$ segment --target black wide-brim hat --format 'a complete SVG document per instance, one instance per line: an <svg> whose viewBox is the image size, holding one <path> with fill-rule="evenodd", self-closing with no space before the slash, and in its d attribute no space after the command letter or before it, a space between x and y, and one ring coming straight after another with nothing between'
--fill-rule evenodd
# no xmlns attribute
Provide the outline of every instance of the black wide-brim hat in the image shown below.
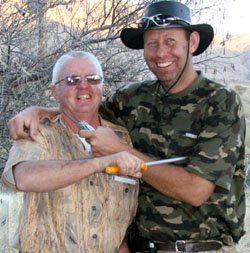
<svg viewBox="0 0 250 253"><path fill-rule="evenodd" d="M208 24L191 24L190 10L187 6L179 2L173 1L159 1L149 5L145 9L144 14L142 20L159 15L165 16L170 20L172 19L177 21L170 22L165 25L158 26L151 21L151 25L145 28L124 28L121 32L120 36L122 41L128 48L135 49L143 49L144 45L143 39L143 35L145 31L153 29L168 29L180 27L192 32L193 31L197 31L200 36L200 42L198 47L193 54L195 56L200 54L205 51L212 41L214 36L214 32L212 26Z"/></svg>

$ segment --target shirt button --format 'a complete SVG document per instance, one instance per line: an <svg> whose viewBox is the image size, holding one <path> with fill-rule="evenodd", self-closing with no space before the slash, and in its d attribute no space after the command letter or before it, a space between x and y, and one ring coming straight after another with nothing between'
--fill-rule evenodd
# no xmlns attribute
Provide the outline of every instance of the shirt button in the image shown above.
<svg viewBox="0 0 250 253"><path fill-rule="evenodd" d="M90 185L93 186L94 185L93 181L90 181Z"/></svg>
<svg viewBox="0 0 250 253"><path fill-rule="evenodd" d="M92 237L93 239L97 239L98 235L97 237L97 234L93 234Z"/></svg>
<svg viewBox="0 0 250 253"><path fill-rule="evenodd" d="M127 188L125 188L125 193L128 193L129 191L129 189Z"/></svg>
<svg viewBox="0 0 250 253"><path fill-rule="evenodd" d="M92 206L92 211L96 211L96 206Z"/></svg>

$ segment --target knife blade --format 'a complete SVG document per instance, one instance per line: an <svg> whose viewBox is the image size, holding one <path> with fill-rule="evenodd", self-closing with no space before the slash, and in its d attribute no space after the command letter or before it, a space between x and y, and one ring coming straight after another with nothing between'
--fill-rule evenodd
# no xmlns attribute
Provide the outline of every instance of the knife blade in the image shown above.
<svg viewBox="0 0 250 253"><path fill-rule="evenodd" d="M147 171L147 167L162 164L166 164L175 162L180 161L187 159L186 155L181 157L176 157L172 158L164 159L153 161L142 163L141 168L142 172L143 172ZM105 172L109 174L115 174L119 173L120 169L119 167L115 165L111 165L111 166L106 167Z"/></svg>

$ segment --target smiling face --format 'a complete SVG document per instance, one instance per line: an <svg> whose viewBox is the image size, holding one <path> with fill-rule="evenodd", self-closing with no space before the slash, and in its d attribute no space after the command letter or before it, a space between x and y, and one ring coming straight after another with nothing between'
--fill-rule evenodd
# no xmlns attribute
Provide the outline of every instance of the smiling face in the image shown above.
<svg viewBox="0 0 250 253"><path fill-rule="evenodd" d="M83 119L91 124L90 120L98 118L98 110L102 99L103 87L102 81L98 84L91 84L84 78L87 76L94 75L96 74L102 76L99 69L94 62L87 58L80 57L67 60L62 66L59 73L58 80L63 79L68 76L81 76L82 80L77 85L71 86L66 84L65 79L56 85L52 85L52 92L58 101L60 105L60 110L70 114L79 120Z"/></svg>
<svg viewBox="0 0 250 253"><path fill-rule="evenodd" d="M199 42L199 38L196 32L191 33L190 38L190 44L187 31L181 28L173 28L169 29L163 29L147 30L144 34L144 56L147 64L149 68L156 76L167 89L176 81L183 70L185 68L182 79L188 74L189 69L191 70L190 66L185 67L186 60L188 55L188 64L191 60L192 54L197 47Z"/></svg>

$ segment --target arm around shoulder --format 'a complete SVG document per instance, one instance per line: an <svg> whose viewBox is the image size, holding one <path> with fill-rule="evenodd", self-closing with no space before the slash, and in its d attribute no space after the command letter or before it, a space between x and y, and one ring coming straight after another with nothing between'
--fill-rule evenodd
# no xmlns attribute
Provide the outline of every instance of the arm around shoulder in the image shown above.
<svg viewBox="0 0 250 253"><path fill-rule="evenodd" d="M37 130L39 129L40 119L44 117L48 117L51 118L58 114L60 109L56 108L48 108L36 106L32 106L27 108L20 112L19 113L9 120L8 125L10 136L11 138L15 140L19 139L30 138L34 140L36 139Z"/></svg>

